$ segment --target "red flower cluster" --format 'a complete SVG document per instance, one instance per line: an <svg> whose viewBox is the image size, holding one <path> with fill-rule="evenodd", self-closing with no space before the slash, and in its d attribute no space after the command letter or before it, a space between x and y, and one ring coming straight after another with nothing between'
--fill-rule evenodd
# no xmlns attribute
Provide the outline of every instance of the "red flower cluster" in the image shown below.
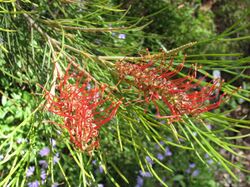
<svg viewBox="0 0 250 187"><path fill-rule="evenodd" d="M180 77L178 74L183 68L185 60L175 68L173 68L173 57L167 66L163 64L166 60L166 55L163 53L160 60L160 65L156 65L155 61L159 60L159 55L156 59L148 55L144 58L137 64L133 64L128 62L117 62L116 67L118 71L120 79L124 80L135 87L141 92L144 99L148 104L151 100L152 101L157 111L157 118L168 118L170 123L172 122L179 121L184 114L189 115L197 115L203 112L211 110L216 108L220 105L222 96L220 97L218 101L211 104L218 96L220 88L217 87L219 80L217 80L211 83L207 83L204 87L201 84L203 78L199 80L196 79L196 69L190 69L188 75L184 77ZM169 108L171 115L161 115L159 107L159 101Z"/></svg>
<svg viewBox="0 0 250 187"><path fill-rule="evenodd" d="M113 102L108 104L110 99L108 96L104 99L103 95L104 95L105 86L100 86L102 87L95 86L91 89L91 84L86 78L83 73L75 73L69 74L71 64L69 65L63 77L59 78L56 86L56 90L55 94L47 93L46 98L48 103L47 106L48 110L53 113L63 117L64 119L64 125L60 125L61 127L66 129L69 133L71 141L74 145L82 150L91 151L99 145L98 134L100 127L112 119L116 113L119 106L121 102Z"/></svg>

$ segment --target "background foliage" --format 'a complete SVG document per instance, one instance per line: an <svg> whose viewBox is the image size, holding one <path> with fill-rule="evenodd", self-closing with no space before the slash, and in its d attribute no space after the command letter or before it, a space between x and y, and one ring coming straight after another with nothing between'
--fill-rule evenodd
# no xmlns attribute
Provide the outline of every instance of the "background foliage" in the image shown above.
<svg viewBox="0 0 250 187"><path fill-rule="evenodd" d="M0 117L0 186L140 186L225 186L229 185L246 186L250 183L248 174L249 150L249 42L249 1L216 1L184 0L173 1L169 0L153 1L93 0L89 1L73 0L40 1L17 0L0 0L0 92L1 96ZM115 118L102 128L99 135L101 146L90 155L78 150L69 142L68 135L50 121L62 123L62 119L44 109L44 92L40 85L50 90L55 80L53 74L54 63L58 63L64 72L70 60L79 66L79 71L86 71L99 82L106 83L112 89L118 82L114 63L125 58L133 62L142 54L146 54L146 47L153 54L158 54L161 49L171 57L175 56L174 64L177 65L182 61L184 53L188 54L185 64L186 69L196 63L203 66L199 71L198 76L206 75L209 82L216 70L221 72L221 78L226 80L221 89L230 96L219 108L196 117L184 116L183 121L169 125L166 121L155 118L153 106L150 114L146 113L140 105L121 106ZM132 97L131 93L112 91L116 99ZM241 85L241 90L234 91Z"/></svg>

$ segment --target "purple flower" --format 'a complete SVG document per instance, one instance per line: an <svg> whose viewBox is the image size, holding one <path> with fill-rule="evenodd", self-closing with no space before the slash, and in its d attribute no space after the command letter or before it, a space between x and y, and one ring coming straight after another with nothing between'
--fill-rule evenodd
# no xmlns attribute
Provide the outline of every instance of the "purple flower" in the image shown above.
<svg viewBox="0 0 250 187"><path fill-rule="evenodd" d="M46 176L46 171L45 170L41 170L41 172L40 176L42 180L45 180L47 175Z"/></svg>
<svg viewBox="0 0 250 187"><path fill-rule="evenodd" d="M50 151L49 147L45 147L41 149L39 153L41 157L47 156L50 152Z"/></svg>
<svg viewBox="0 0 250 187"><path fill-rule="evenodd" d="M159 160L163 160L164 158L164 157L160 152L159 154L158 152L157 157Z"/></svg>
<svg viewBox="0 0 250 187"><path fill-rule="evenodd" d="M60 184L56 182L52 184L52 187L58 187L59 185Z"/></svg>
<svg viewBox="0 0 250 187"><path fill-rule="evenodd" d="M48 166L48 164L46 160L40 160L39 163L40 164L42 168L47 168Z"/></svg>
<svg viewBox="0 0 250 187"><path fill-rule="evenodd" d="M35 167L34 166L30 166L27 171L26 173L26 177L29 177L33 175L35 170Z"/></svg>
<svg viewBox="0 0 250 187"><path fill-rule="evenodd" d="M143 178L139 176L137 176L137 182L136 187L142 187L143 185Z"/></svg>
<svg viewBox="0 0 250 187"><path fill-rule="evenodd" d="M104 187L104 185L100 183L100 185L99 183L97 187Z"/></svg>
<svg viewBox="0 0 250 187"><path fill-rule="evenodd" d="M172 152L170 151L169 147L166 147L165 152L165 156L172 156Z"/></svg>
<svg viewBox="0 0 250 187"><path fill-rule="evenodd" d="M190 172L191 174L191 169L189 168L184 171L189 174Z"/></svg>
<svg viewBox="0 0 250 187"><path fill-rule="evenodd" d="M192 174L192 177L194 177L198 176L200 172L198 171L200 170L194 170Z"/></svg>
<svg viewBox="0 0 250 187"><path fill-rule="evenodd" d="M212 129L212 125L208 124L207 127L210 131Z"/></svg>
<svg viewBox="0 0 250 187"><path fill-rule="evenodd" d="M119 34L118 37L120 39L125 39L126 37L126 35L124 34Z"/></svg>
<svg viewBox="0 0 250 187"><path fill-rule="evenodd" d="M194 163L190 163L189 166L189 168L193 168L197 165Z"/></svg>
<svg viewBox="0 0 250 187"><path fill-rule="evenodd" d="M28 183L28 187L39 187L39 183L36 179L36 181L30 182Z"/></svg>
<svg viewBox="0 0 250 187"><path fill-rule="evenodd" d="M60 158L59 157L59 153L56 153L54 157L53 158L53 163L55 164L59 162Z"/></svg>
<svg viewBox="0 0 250 187"><path fill-rule="evenodd" d="M206 152L205 157L206 158L210 158L210 157Z"/></svg>
<svg viewBox="0 0 250 187"><path fill-rule="evenodd" d="M160 148L159 144L157 144L155 145L156 149L160 149ZM160 141L160 145L164 145L164 142L162 141Z"/></svg>
<svg viewBox="0 0 250 187"><path fill-rule="evenodd" d="M102 171L104 171L102 166L100 164L99 168L99 172L102 173L104 172Z"/></svg>
<svg viewBox="0 0 250 187"><path fill-rule="evenodd" d="M139 171L141 176L144 177L146 177L147 178L152 176L150 172L144 172L141 170Z"/></svg>
<svg viewBox="0 0 250 187"><path fill-rule="evenodd" d="M211 160L210 158L207 162L208 164L212 164L213 162L212 158Z"/></svg>
<svg viewBox="0 0 250 187"><path fill-rule="evenodd" d="M146 156L147 163L148 162L151 166L153 164L153 160L148 156Z"/></svg>

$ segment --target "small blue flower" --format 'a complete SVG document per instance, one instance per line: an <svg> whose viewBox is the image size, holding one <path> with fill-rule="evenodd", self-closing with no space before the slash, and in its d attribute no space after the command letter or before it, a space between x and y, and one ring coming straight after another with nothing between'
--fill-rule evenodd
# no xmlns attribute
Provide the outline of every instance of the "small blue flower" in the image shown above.
<svg viewBox="0 0 250 187"><path fill-rule="evenodd" d="M207 160L208 165L209 164L212 164L214 162L212 161L214 160L211 159Z"/></svg>
<svg viewBox="0 0 250 187"><path fill-rule="evenodd" d="M99 183L97 187L104 187L104 184Z"/></svg>
<svg viewBox="0 0 250 187"><path fill-rule="evenodd" d="M126 37L126 35L124 34L119 34L118 37L120 39L125 39Z"/></svg>
<svg viewBox="0 0 250 187"><path fill-rule="evenodd" d="M39 166L40 164L42 168L48 168L48 164L46 160L40 160L39 162Z"/></svg>
<svg viewBox="0 0 250 187"><path fill-rule="evenodd" d="M210 131L212 129L212 125L208 124L207 127Z"/></svg>
<svg viewBox="0 0 250 187"><path fill-rule="evenodd" d="M4 157L1 153L0 158L1 161Z"/></svg>
<svg viewBox="0 0 250 187"><path fill-rule="evenodd" d="M161 145L165 145L164 144L164 142L162 141L160 141L160 144L159 146L159 144L157 144L155 145L156 149L160 149L160 146Z"/></svg>
<svg viewBox="0 0 250 187"><path fill-rule="evenodd" d="M189 168L184 171L189 174L190 172L191 174L191 169Z"/></svg>
<svg viewBox="0 0 250 187"><path fill-rule="evenodd" d="M158 152L157 157L159 160L164 160L164 156L160 153L159 154Z"/></svg>
<svg viewBox="0 0 250 187"><path fill-rule="evenodd" d="M93 165L96 165L97 163L96 159L95 161L94 159L92 162Z"/></svg>
<svg viewBox="0 0 250 187"><path fill-rule="evenodd" d="M148 156L146 156L147 163L148 162L151 166L153 164L153 160Z"/></svg>
<svg viewBox="0 0 250 187"><path fill-rule="evenodd" d="M34 166L30 166L27 171L26 173L26 177L29 177L33 175L35 170L35 167Z"/></svg>
<svg viewBox="0 0 250 187"><path fill-rule="evenodd" d="M206 152L205 157L206 158L210 158L210 157Z"/></svg>
<svg viewBox="0 0 250 187"><path fill-rule="evenodd" d="M42 180L45 180L47 175L46 176L46 171L45 170L41 170L41 172L40 176Z"/></svg>
<svg viewBox="0 0 250 187"><path fill-rule="evenodd" d="M200 170L194 170L192 174L192 177L194 177L198 176L200 172L198 171Z"/></svg>
<svg viewBox="0 0 250 187"><path fill-rule="evenodd" d="M139 172L142 177L147 177L145 178L152 177L151 173L149 172L143 172L141 169Z"/></svg>
<svg viewBox="0 0 250 187"><path fill-rule="evenodd" d="M30 182L28 183L28 187L39 187L39 183L36 179L36 181Z"/></svg>
<svg viewBox="0 0 250 187"><path fill-rule="evenodd" d="M190 163L189 166L189 168L195 168L196 164L194 163Z"/></svg>
<svg viewBox="0 0 250 187"><path fill-rule="evenodd" d="M53 158L53 162L54 164L58 163L60 159L59 154L60 153L56 153L54 157Z"/></svg>
<svg viewBox="0 0 250 187"><path fill-rule="evenodd" d="M165 156L172 156L172 152L170 151L169 147L166 147L165 150Z"/></svg>
<svg viewBox="0 0 250 187"><path fill-rule="evenodd" d="M137 182L136 187L142 187L143 186L143 182L144 182L142 177L141 176L137 176Z"/></svg>
<svg viewBox="0 0 250 187"><path fill-rule="evenodd" d="M50 151L49 147L45 147L41 149L39 153L41 157L43 157L49 155Z"/></svg>
<svg viewBox="0 0 250 187"><path fill-rule="evenodd" d="M102 173L104 172L102 171L104 171L102 166L100 164L99 168L99 172Z"/></svg>

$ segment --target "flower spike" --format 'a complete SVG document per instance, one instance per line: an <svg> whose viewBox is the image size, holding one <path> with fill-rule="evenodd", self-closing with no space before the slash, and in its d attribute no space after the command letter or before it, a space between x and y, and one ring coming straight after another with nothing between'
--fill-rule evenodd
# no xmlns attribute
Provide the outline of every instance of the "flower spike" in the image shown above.
<svg viewBox="0 0 250 187"><path fill-rule="evenodd" d="M218 102L213 102L218 96L221 85L218 80L208 83L204 86L201 84L205 77L198 80L196 79L197 69L198 69L196 65L189 69L188 75L184 77L180 77L178 74L183 70L186 55L181 63L175 69L173 66L173 58L170 59L168 66L165 65L166 57L163 52L159 60L160 56L155 59L148 55L136 65L129 62L116 62L116 68L119 75L120 81L124 81L135 87L139 92L139 97L143 97L145 102L148 103L152 102L156 109L156 117L169 119L169 123L179 121L183 115L192 115L194 116L207 111L217 108L221 103L224 95L220 96ZM160 112L159 102L163 103L170 111L170 115L161 115ZM156 62L160 60L160 66ZM127 79L128 76L131 79Z"/></svg>
<svg viewBox="0 0 250 187"><path fill-rule="evenodd" d="M72 143L81 150L90 152L99 145L98 136L100 127L110 121L115 115L122 101L115 102L109 101L112 99L108 96L104 96L106 86L102 86L92 85L89 79L85 77L84 73L78 72L71 72L71 64L69 64L64 75L59 76L56 83L56 89L55 94L51 94L50 92L46 91L47 107L48 111L49 111L64 118L64 124L59 126L68 131Z"/></svg>

